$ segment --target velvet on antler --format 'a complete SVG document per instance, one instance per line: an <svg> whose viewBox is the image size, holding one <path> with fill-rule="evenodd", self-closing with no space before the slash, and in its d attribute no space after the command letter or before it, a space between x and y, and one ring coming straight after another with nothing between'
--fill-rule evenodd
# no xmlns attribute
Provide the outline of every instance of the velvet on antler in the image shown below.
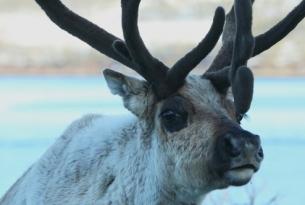
<svg viewBox="0 0 305 205"><path fill-rule="evenodd" d="M255 37L255 45L252 57L253 57L269 49L284 38L304 19L305 15L305 0L302 0L300 4L297 6L283 19L269 30L266 32ZM234 35L235 31L235 13L234 6L226 16L226 20L224 29L222 42L223 44L221 48L208 70L208 72L212 72L220 70L230 65L232 56ZM252 0L253 4L254 0Z"/></svg>
<svg viewBox="0 0 305 205"><path fill-rule="evenodd" d="M203 59L208 55L215 46L216 45L219 38L222 33L225 19L225 12L223 8L222 7L218 7L215 12L215 13L212 26L210 30L206 36L197 46L178 61L174 65L170 71L170 75L169 73L170 79L169 79L173 84L176 83L174 82L179 83L183 82L183 80L202 60Z"/></svg>
<svg viewBox="0 0 305 205"><path fill-rule="evenodd" d="M247 66L248 59L252 56L255 43L252 33L252 5L251 0L235 0L235 9L236 29L236 33L234 43L232 62L231 63L230 78L234 100L235 108L238 119L243 115L249 110L251 103L253 95L253 88L254 80L253 75L251 71Z"/></svg>
<svg viewBox="0 0 305 205"><path fill-rule="evenodd" d="M67 8L61 1L57 0L35 0L46 13L49 18L57 25L61 28L69 33L85 42L92 47L100 52L113 59L129 67L134 67L134 64L129 60L124 58L116 53L112 46L115 41L120 41L121 39L109 33L105 30L92 23L86 19L78 15L72 11Z"/></svg>
<svg viewBox="0 0 305 205"><path fill-rule="evenodd" d="M212 26L205 38L199 43L197 47L192 50L185 56L178 61L171 69L155 58L149 52L141 38L137 23L138 21L138 12L140 0L122 0L122 24L124 37L125 41L109 33L103 29L83 18L71 11L58 0L35 0L46 13L53 22L63 29L84 41L92 47L111 58L127 66L135 71L145 78L152 87L157 98L161 100L176 92L184 83L186 77L210 52L214 47L222 34L225 17L225 12L221 7L216 10Z"/></svg>
<svg viewBox="0 0 305 205"><path fill-rule="evenodd" d="M218 90L222 92L226 90L231 85L233 94L236 113L236 117L239 119L247 112L250 107L253 95L253 86L254 80L253 75L251 71L247 66L248 59L252 57L255 44L255 41L252 34L252 4L251 0L235 0L234 9L234 21L235 23L234 34L229 37L233 39L233 45L232 56L230 60L231 62L230 66L226 67L221 70L210 72L205 73L203 77L210 79L211 81Z"/></svg>
<svg viewBox="0 0 305 205"><path fill-rule="evenodd" d="M210 52L215 46L222 32L225 18L225 11L220 7L216 9L211 29L206 36L197 46L181 59L170 69L157 59L152 56L149 52L141 38L137 24L138 18L138 11L140 0L122 0L122 21L124 37L126 42L126 49L128 49L132 59L139 65L137 72L144 77L147 81L151 83L158 98L163 99L175 92L182 86L186 77Z"/></svg>
<svg viewBox="0 0 305 205"><path fill-rule="evenodd" d="M253 56L255 56L267 50L273 46L275 44L284 38L304 19L305 15L305 0L303 0L300 4L293 9L287 16L268 31L263 34L259 35L255 38L256 44Z"/></svg>
<svg viewBox="0 0 305 205"><path fill-rule="evenodd" d="M240 119L248 110L251 104L253 93L253 75L250 69L246 66L248 59L257 55L272 47L275 44L281 40L291 32L305 16L305 0L304 0L296 7L281 21L268 31L265 33L253 38L251 30L252 22L252 4L255 0L236 0L231 10L226 16L226 19L223 36L223 44L219 52L211 65L203 77L210 79L216 88L221 92L226 92L231 85L233 93L236 112L236 116Z"/></svg>

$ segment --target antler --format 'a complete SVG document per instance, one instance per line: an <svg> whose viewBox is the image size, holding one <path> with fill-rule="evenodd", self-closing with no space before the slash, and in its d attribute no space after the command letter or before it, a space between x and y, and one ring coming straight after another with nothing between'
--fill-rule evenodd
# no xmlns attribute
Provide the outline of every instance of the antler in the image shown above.
<svg viewBox="0 0 305 205"><path fill-rule="evenodd" d="M214 17L212 26L210 30L204 39L192 50L182 58L174 65L170 71L171 81L180 82L182 81L175 81L175 79L184 79L192 69L196 67L210 52L215 46L219 38L222 33L225 19L225 13L223 8L222 7L218 7L215 12L215 16Z"/></svg>
<svg viewBox="0 0 305 205"><path fill-rule="evenodd" d="M253 95L253 88L254 80L253 75L251 71L247 66L247 62L252 56L255 44L254 38L252 34L252 5L251 0L235 0L235 8L236 30L235 38L234 42L233 55L231 63L230 79L233 93L236 113L238 119L241 119L244 114L249 110L251 103Z"/></svg>
<svg viewBox="0 0 305 205"><path fill-rule="evenodd" d="M224 69L213 72L210 71L204 74L204 77L210 79L216 88L221 91L227 89L231 84L233 93L236 113L236 117L240 120L244 114L248 111L252 100L253 92L253 85L254 81L252 72L247 66L247 62L253 54L254 49L255 45L255 41L252 32L252 4L251 0L235 0L234 15L229 18L234 18L235 26L234 30L235 35L227 37L233 39L229 46L233 47L233 51L231 55L230 66L225 67ZM227 29L226 31L234 29L227 26L232 26L227 24L225 28Z"/></svg>
<svg viewBox="0 0 305 205"><path fill-rule="evenodd" d="M120 62L139 73L142 76L150 83L158 99L163 99L175 92L183 85L185 79L191 70L200 63L215 46L222 32L225 19L225 14L223 8L218 8L215 13L212 27L204 39L200 42L198 46L181 59L170 69L165 65L150 54L143 41L140 36L137 23L138 19L138 11L140 0L122 0L122 22L124 37L126 42L113 35L108 32L71 11L58 0L35 0L46 13L53 22L66 31L84 41L92 47L111 58Z"/></svg>
<svg viewBox="0 0 305 205"><path fill-rule="evenodd" d="M297 6L283 19L268 31L262 34L255 37L255 47L252 56L253 57L267 50L277 43L285 37L302 21L305 16L305 0L301 0L303 1ZM232 55L233 43L233 38L235 31L235 26L234 5L228 15L227 13L226 19L223 37L223 45L210 67L209 66L208 72L212 71L216 71L222 69L230 64L231 59ZM251 1L254 2L254 0Z"/></svg>
<svg viewBox="0 0 305 205"><path fill-rule="evenodd" d="M126 42L126 46L132 58L139 66L136 71L144 77L147 81L151 83L158 98L161 99L165 98L179 89L183 84L185 79L191 70L195 68L199 64L202 59L204 59L215 46L222 32L225 18L224 10L220 7L216 9L211 29L203 40L195 48L182 58L170 69L161 62L152 56L149 52L140 36L137 24L138 18L138 11L140 0L122 0L122 21L124 37Z"/></svg>
<svg viewBox="0 0 305 205"><path fill-rule="evenodd" d="M304 19L305 15L305 0L303 0L300 4L293 9L287 16L268 31L263 34L260 35L255 38L256 44L253 56L255 56L269 49L270 48L285 37Z"/></svg>
<svg viewBox="0 0 305 205"><path fill-rule="evenodd" d="M135 65L130 61L117 54L113 48L112 49L112 44L116 41L120 40L119 38L109 33L103 29L83 18L67 8L67 7L58 0L35 0L45 12L52 21L61 28L69 33L85 42L100 52L111 58L116 60L129 67L134 67Z"/></svg>
<svg viewBox="0 0 305 205"><path fill-rule="evenodd" d="M246 66L249 59L257 55L270 48L286 36L291 31L292 31L305 16L305 0L304 0L287 16L270 30L265 33L253 38L251 29L252 23L252 4L255 0L235 0L234 6L228 14L227 13L223 37L223 45L207 72L202 76L209 79L210 79L215 86L220 92L225 92L231 85L233 93L237 119L241 119L243 115L247 112L250 107L253 95L253 75L250 69Z"/></svg>
<svg viewBox="0 0 305 205"><path fill-rule="evenodd" d="M166 84L165 80L169 68L161 62L152 56L146 47L141 37L139 32L137 23L138 19L138 12L140 0L122 0L122 22L123 32L126 43L126 47L128 50L133 61L138 65L135 70L137 72L145 78L149 82L153 85L153 87L160 97L162 96L161 92L160 87Z"/></svg>

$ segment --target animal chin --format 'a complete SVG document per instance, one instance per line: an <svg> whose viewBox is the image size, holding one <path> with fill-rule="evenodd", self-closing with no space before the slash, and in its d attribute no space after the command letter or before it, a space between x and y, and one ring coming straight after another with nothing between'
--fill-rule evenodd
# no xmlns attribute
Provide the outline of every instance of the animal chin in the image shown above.
<svg viewBox="0 0 305 205"><path fill-rule="evenodd" d="M234 186L241 186L247 184L251 179L253 175L257 170L257 168L252 165L245 165L243 166L232 168L225 172L224 176L228 184Z"/></svg>

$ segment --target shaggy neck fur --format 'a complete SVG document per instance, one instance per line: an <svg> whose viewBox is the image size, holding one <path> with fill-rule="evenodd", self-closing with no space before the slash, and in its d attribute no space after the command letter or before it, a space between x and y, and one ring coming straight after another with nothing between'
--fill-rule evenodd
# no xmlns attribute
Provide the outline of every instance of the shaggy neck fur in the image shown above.
<svg viewBox="0 0 305 205"><path fill-rule="evenodd" d="M161 205L165 204L170 205L188 205L195 204L199 196L195 193L190 194L190 190L185 190L176 186L172 175L175 168L173 163L170 160L163 156L162 144L153 131L154 129L153 125L149 125L144 121L137 121L122 130L122 139L125 139L124 146L120 148L121 152L118 158L126 163L114 171L115 178L111 185L110 183L105 190L105 202L112 201L118 199L108 199L112 196L119 197L121 201L117 201L118 204L124 203L129 204L134 204ZM115 190L120 190L119 193L114 194ZM102 203L100 204L104 204L104 199L101 199ZM98 169L103 170L103 166ZM119 139L118 145L121 143Z"/></svg>

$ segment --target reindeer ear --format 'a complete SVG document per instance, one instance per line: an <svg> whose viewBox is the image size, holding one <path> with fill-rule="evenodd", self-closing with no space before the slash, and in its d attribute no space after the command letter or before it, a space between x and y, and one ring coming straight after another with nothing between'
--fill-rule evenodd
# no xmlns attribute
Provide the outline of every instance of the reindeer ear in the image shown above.
<svg viewBox="0 0 305 205"><path fill-rule="evenodd" d="M147 95L149 91L149 87L146 81L143 81L132 77L126 76L118 72L109 69L105 69L103 73L108 86L112 94L121 96L122 97L125 108L126 108L140 118L145 111L146 111L148 103Z"/></svg>
<svg viewBox="0 0 305 205"><path fill-rule="evenodd" d="M206 72L202 77L210 80L213 85L218 92L222 94L226 94L228 90L231 85L229 75L231 67L229 66L217 71L214 71Z"/></svg>
<svg viewBox="0 0 305 205"><path fill-rule="evenodd" d="M245 66L240 66L237 70L235 74L230 79L230 75L231 67L227 67L217 71L212 72L208 72L203 75L203 78L209 79L216 89L221 93L225 94L231 85L234 98L234 102L237 114L242 115L246 113L249 109L252 101L253 95L254 79L253 74L249 68Z"/></svg>

